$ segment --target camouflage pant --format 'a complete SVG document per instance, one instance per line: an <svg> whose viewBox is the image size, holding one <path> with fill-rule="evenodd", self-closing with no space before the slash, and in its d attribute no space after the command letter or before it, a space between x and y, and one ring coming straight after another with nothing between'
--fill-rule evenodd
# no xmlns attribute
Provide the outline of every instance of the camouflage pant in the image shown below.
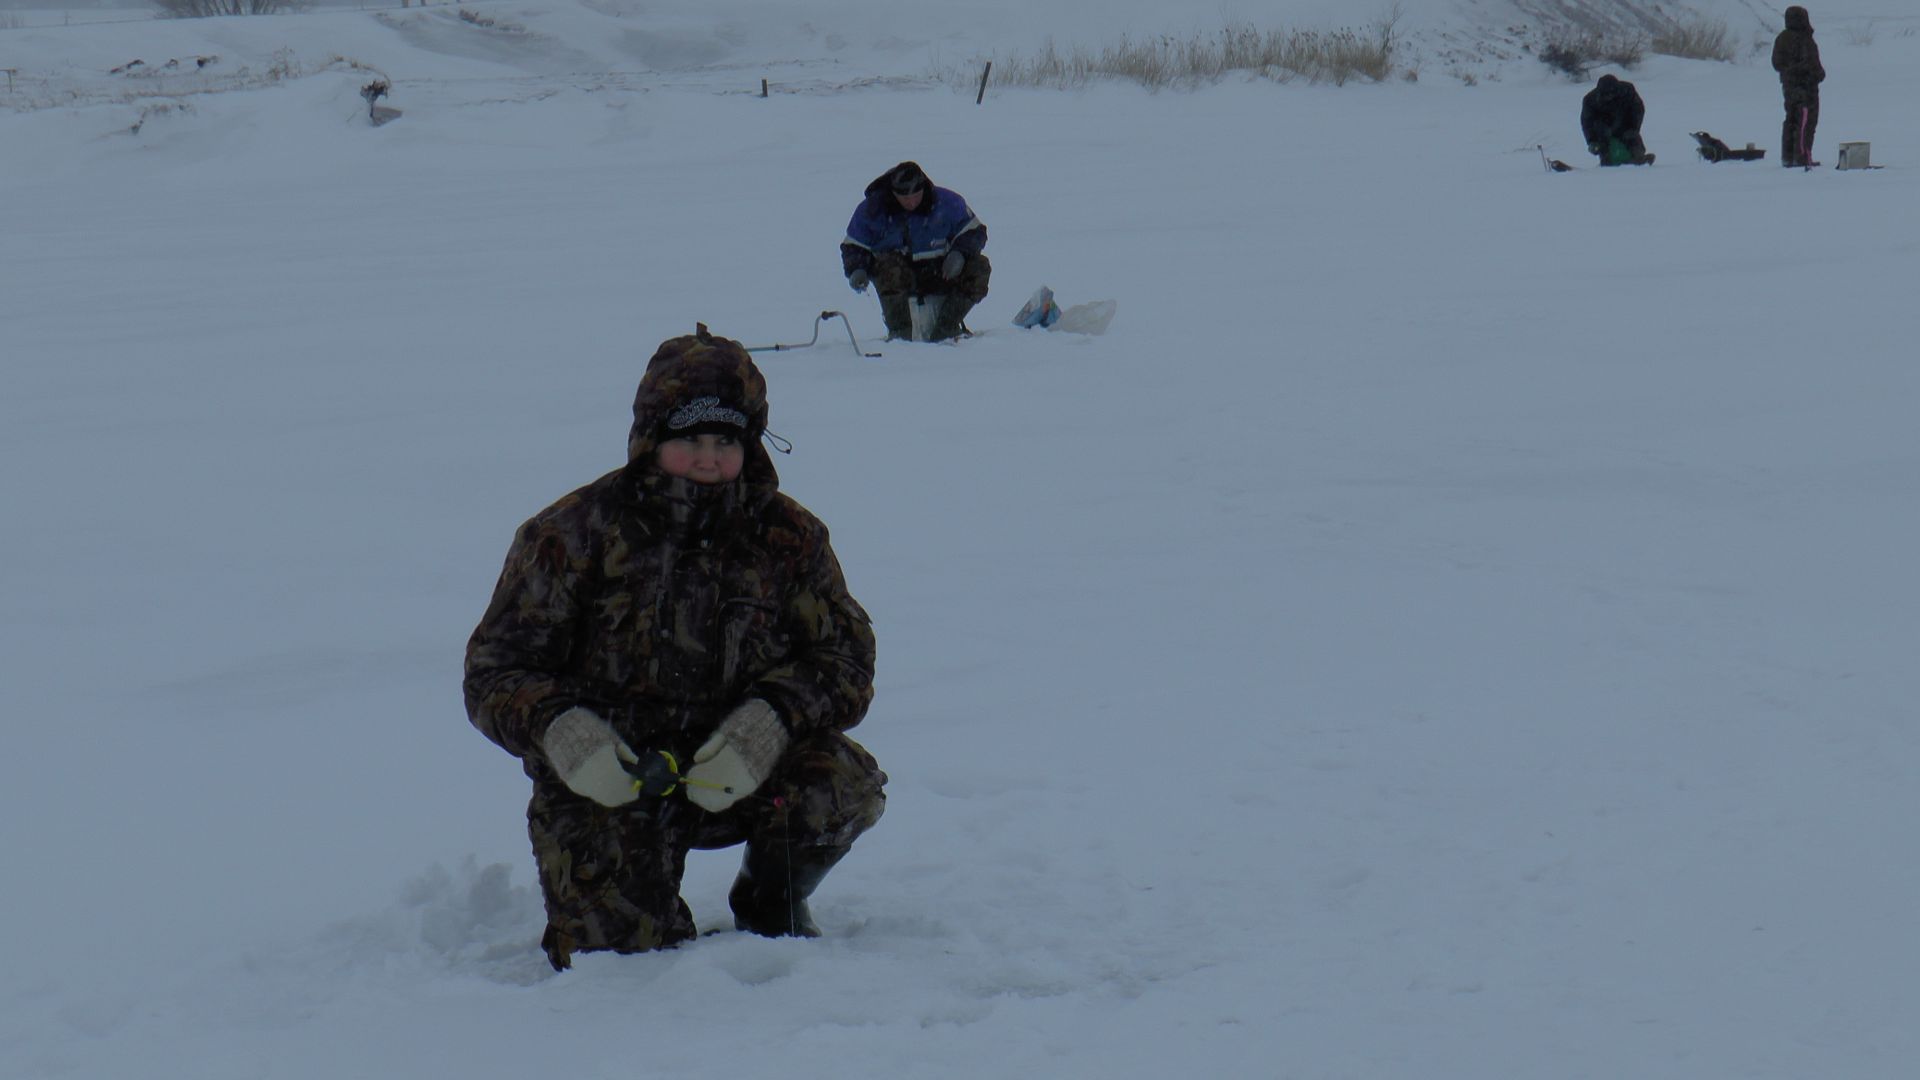
<svg viewBox="0 0 1920 1080"><path fill-rule="evenodd" d="M609 810L556 784L537 783L527 812L549 923L543 943L555 967L564 970L573 951L610 950L625 953L667 948L697 936L691 912L678 893L688 850L722 848L746 842L843 849L879 820L884 810L886 775L863 747L840 733L828 733L796 742L782 759L779 769L756 793L720 814L710 814L676 795Z"/></svg>
<svg viewBox="0 0 1920 1080"><path fill-rule="evenodd" d="M1782 135L1782 165L1805 165L1810 162L1813 143L1819 115L1819 98L1817 88L1811 90L1796 86L1783 86L1785 116Z"/></svg>
<svg viewBox="0 0 1920 1080"><path fill-rule="evenodd" d="M953 281L946 281L940 274L942 259L915 260L897 253L887 253L875 257L872 274L889 334L893 337L909 337L911 328L907 305L909 296L945 296L950 297L945 314L951 321L950 334L978 302L988 296L991 265L985 254L969 255L961 272Z"/></svg>

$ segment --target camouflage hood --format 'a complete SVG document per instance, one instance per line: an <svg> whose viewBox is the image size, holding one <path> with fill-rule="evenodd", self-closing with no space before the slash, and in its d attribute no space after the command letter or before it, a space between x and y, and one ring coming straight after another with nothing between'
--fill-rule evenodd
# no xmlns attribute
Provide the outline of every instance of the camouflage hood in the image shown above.
<svg viewBox="0 0 1920 1080"><path fill-rule="evenodd" d="M744 347L736 341L710 334L705 324L697 324L697 333L663 341L650 360L636 392L628 444L628 469L643 478L656 473L655 452L671 422L675 428L698 425L704 417L717 416L743 419L741 440L747 454L740 480L748 506L760 505L778 489L778 475L761 437L767 427L768 405L765 379Z"/></svg>

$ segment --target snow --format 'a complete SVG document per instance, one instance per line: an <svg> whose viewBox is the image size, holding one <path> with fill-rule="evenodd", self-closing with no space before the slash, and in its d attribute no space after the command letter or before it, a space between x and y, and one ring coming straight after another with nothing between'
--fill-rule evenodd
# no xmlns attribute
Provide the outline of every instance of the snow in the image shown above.
<svg viewBox="0 0 1920 1080"><path fill-rule="evenodd" d="M1 678L10 717L0 768L0 1076L30 1078L1117 1076L1755 1078L1911 1076L1916 1037L1915 648L1920 642L1912 286L1920 245L1913 125L1920 19L1860 0L1811 7L1829 72L1816 156L1871 139L1878 172L1780 169L1770 7L1702 2L1746 43L1732 64L1651 57L1637 70L1656 167L1547 174L1536 148L1579 165L1577 86L1524 56L1463 58L1458 43L1506 34L1515 4L1403 0L1410 80L1328 87L1244 77L1186 93L1105 84L1066 93L935 81L1053 37L1065 48L1221 26L1364 23L1343 4L1241 3L522 0L468 5L354 10L165 23L100 8L0 13L0 66L19 69L0 121ZM751 345L804 341L822 309L846 310L874 361L828 324L813 350L764 354L785 488L823 517L881 640L878 700L856 735L891 773L889 812L815 898L821 941L715 936L674 952L545 968L518 765L468 728L459 695L461 652L521 520L622 460L631 390L652 347L702 321ZM840 281L835 247L862 185L903 157L965 195L991 228L995 284L963 346L881 343L877 305ZM1018 330L1007 320L1042 283L1064 304L1119 300L1104 337ZM702 926L724 926L734 853L695 854L684 891ZM1770 148L1763 163L1700 164L1687 131ZM373 129L358 89L379 73L404 117ZM112 77L113 66L205 55L210 68Z"/></svg>

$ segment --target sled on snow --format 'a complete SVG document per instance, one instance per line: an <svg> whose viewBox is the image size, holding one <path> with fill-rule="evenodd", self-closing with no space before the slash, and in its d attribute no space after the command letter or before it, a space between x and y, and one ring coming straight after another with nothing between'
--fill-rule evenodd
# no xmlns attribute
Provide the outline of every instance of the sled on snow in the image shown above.
<svg viewBox="0 0 1920 1080"><path fill-rule="evenodd" d="M1747 161L1762 160L1766 151L1749 142L1744 149L1734 149L1721 140L1704 131L1697 131L1690 133L1698 144L1698 153L1703 160L1712 163L1730 160Z"/></svg>

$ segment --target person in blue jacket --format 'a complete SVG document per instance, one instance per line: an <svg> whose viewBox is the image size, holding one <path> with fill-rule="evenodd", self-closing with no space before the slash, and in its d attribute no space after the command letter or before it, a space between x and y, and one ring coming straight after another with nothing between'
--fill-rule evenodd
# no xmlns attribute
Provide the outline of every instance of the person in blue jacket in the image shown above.
<svg viewBox="0 0 1920 1080"><path fill-rule="evenodd" d="M934 185L919 164L905 160L868 184L840 247L844 275L857 293L874 284L890 339L941 341L962 335L965 315L988 294L991 265L983 253L988 231L960 194Z"/></svg>

